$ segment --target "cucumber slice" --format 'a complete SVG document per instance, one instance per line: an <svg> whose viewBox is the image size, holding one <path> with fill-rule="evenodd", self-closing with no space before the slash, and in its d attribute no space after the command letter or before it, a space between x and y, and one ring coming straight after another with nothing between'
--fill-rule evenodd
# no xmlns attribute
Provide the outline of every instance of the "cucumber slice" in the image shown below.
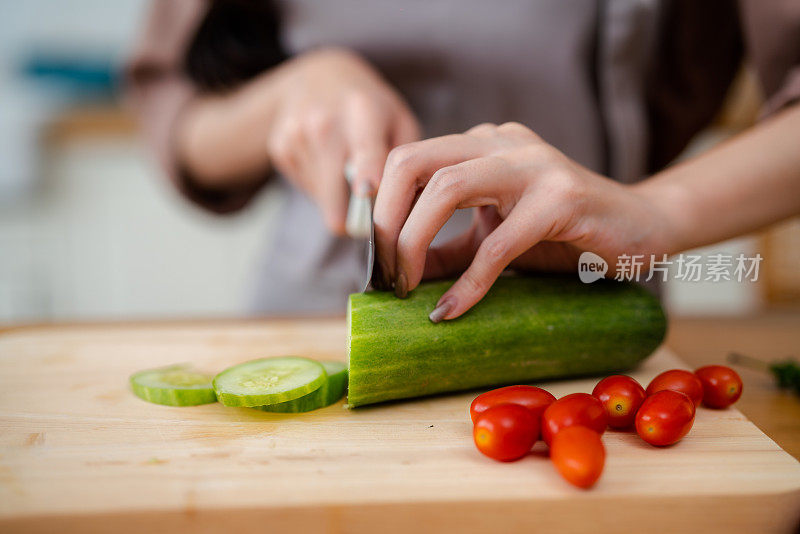
<svg viewBox="0 0 800 534"><path fill-rule="evenodd" d="M294 400L320 388L327 380L325 369L319 362L303 357L289 356L259 359L231 367L218 374L212 381L218 399L224 406L235 406L252 407Z"/></svg>
<svg viewBox="0 0 800 534"><path fill-rule="evenodd" d="M216 397L212 384L212 376L195 371L191 366L183 364L137 372L130 377L130 381L133 391L138 397L153 403L172 406L189 406L212 403L216 402Z"/></svg>
<svg viewBox="0 0 800 534"><path fill-rule="evenodd" d="M340 400L345 394L347 386L347 366L341 362L322 361L321 363L327 374L327 381L315 391L293 400L270 405L256 406L255 408L263 411L281 413L295 413L306 412L326 407Z"/></svg>

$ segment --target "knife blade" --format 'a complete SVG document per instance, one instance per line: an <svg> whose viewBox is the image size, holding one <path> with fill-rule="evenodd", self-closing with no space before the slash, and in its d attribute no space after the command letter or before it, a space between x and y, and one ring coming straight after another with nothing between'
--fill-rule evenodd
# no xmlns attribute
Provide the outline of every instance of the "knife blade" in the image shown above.
<svg viewBox="0 0 800 534"><path fill-rule="evenodd" d="M346 220L346 232L352 239L362 241L363 245L366 264L366 275L364 284L361 292L366 292L369 287L372 276L374 261L374 252L375 244L374 240L373 205L371 194L364 196L357 194L352 186L354 174L352 164L345 164L344 175L351 189Z"/></svg>

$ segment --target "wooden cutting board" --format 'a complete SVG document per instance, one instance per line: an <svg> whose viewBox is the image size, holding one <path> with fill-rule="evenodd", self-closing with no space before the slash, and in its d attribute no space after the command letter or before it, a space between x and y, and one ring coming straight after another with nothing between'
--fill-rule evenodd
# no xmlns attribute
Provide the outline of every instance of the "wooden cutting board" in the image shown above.
<svg viewBox="0 0 800 534"><path fill-rule="evenodd" d="M30 329L0 335L0 531L149 532L156 530L232 531L377 532L544 530L626 531L741 532L792 531L800 515L800 465L736 410L699 410L692 433L676 446L660 449L649 446L632 433L606 432L607 462L602 480L590 491L575 490L560 478L548 460L542 444L521 461L505 464L482 457L472 445L468 406L475 392L351 410L339 404L308 414L275 414L217 405L177 408L149 404L131 395L127 383L128 375L144 368L191 361L211 371L260 356L300 354L322 359L345 359L345 324L340 319L257 323L217 323L182 326L109 326ZM661 349L632 374L643 383L664 369L683 366L667 349ZM555 396L592 389L595 379L545 383Z"/></svg>

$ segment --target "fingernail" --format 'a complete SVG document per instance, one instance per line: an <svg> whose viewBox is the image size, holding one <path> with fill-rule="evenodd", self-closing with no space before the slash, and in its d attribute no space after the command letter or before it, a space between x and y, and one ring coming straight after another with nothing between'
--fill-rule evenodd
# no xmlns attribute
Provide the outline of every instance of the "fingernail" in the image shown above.
<svg viewBox="0 0 800 534"><path fill-rule="evenodd" d="M436 323L441 322L448 313L453 309L454 303L452 299L446 298L436 306L434 310L429 314L429 318L431 322Z"/></svg>
<svg viewBox="0 0 800 534"><path fill-rule="evenodd" d="M406 276L404 272L400 271L397 278L395 282L395 295L400 298L405 298L408 292L407 289L407 280Z"/></svg>

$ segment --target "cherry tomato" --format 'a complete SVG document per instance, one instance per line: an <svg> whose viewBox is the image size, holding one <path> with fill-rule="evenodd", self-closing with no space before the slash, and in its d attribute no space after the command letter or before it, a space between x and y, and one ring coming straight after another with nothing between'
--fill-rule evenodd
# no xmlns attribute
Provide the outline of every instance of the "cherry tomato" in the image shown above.
<svg viewBox="0 0 800 534"><path fill-rule="evenodd" d="M574 393L563 397L550 405L544 412L542 418L542 437L549 446L554 435L564 428L577 425L584 426L601 434L605 431L607 424L607 416L606 411L601 402L591 395L584 393Z"/></svg>
<svg viewBox="0 0 800 534"><path fill-rule="evenodd" d="M699 368L695 372L703 387L703 404L712 408L725 408L734 403L739 399L742 393L743 385L741 378L734 370L725 366L711 365Z"/></svg>
<svg viewBox="0 0 800 534"><path fill-rule="evenodd" d="M501 461L511 461L521 458L529 452L539 435L539 420L525 407L514 404L499 404L484 411L475 423L473 431L473 438L478 450L488 457Z"/></svg>
<svg viewBox="0 0 800 534"><path fill-rule="evenodd" d="M473 423L475 423L480 414L490 407L502 403L509 403L521 405L532 411L537 419L540 419L542 414L547 407L556 400L552 394L543 389L537 387L526 385L513 385L489 391L480 395L473 400L470 407L470 415Z"/></svg>
<svg viewBox="0 0 800 534"><path fill-rule="evenodd" d="M620 429L628 428L633 425L637 410L646 397L645 389L634 379L628 376L620 375L615 375L604 378L596 385L592 393L603 405L608 416L608 425L613 428Z"/></svg>
<svg viewBox="0 0 800 534"><path fill-rule="evenodd" d="M550 454L551 460L561 475L569 482L581 488L589 488L598 480L603 470L605 459L605 450L599 433L583 426L571 426L557 433L553 438Z"/></svg>
<svg viewBox="0 0 800 534"><path fill-rule="evenodd" d="M663 390L671 390L680 392L686 394L697 407L703 399L703 386L699 379L692 373L686 370L674 369L662 373L657 376L651 381L646 390L648 396Z"/></svg>
<svg viewBox="0 0 800 534"><path fill-rule="evenodd" d="M688 396L682 393L670 390L661 390L647 397L637 412L635 423L637 432L642 439L655 446L664 446L674 444L685 436L692 427L695 415L695 405Z"/></svg>

